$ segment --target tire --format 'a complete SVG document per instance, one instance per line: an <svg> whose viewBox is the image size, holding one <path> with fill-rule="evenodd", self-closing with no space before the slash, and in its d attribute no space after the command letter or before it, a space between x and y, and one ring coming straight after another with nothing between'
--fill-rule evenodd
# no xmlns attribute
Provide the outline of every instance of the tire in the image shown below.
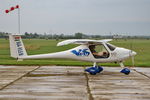
<svg viewBox="0 0 150 100"><path fill-rule="evenodd" d="M91 75L96 75L96 73L94 72L90 72Z"/></svg>

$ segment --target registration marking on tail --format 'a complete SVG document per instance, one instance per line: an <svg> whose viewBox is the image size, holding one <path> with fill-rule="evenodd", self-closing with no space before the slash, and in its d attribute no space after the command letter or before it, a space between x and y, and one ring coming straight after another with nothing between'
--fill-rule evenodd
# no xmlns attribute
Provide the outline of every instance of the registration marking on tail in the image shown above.
<svg viewBox="0 0 150 100"><path fill-rule="evenodd" d="M20 56L24 55L23 50L23 48L21 42L20 37L16 36L18 37L15 37L16 44L19 56Z"/></svg>

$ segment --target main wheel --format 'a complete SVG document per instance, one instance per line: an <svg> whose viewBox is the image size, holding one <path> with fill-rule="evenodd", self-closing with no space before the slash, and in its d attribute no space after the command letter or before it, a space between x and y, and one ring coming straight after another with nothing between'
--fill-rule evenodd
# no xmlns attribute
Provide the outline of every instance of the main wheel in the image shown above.
<svg viewBox="0 0 150 100"><path fill-rule="evenodd" d="M92 75L96 75L97 71L97 68L95 67L91 67L84 70Z"/></svg>
<svg viewBox="0 0 150 100"><path fill-rule="evenodd" d="M99 66L97 68L97 73L99 73L103 71L103 68Z"/></svg>
<svg viewBox="0 0 150 100"><path fill-rule="evenodd" d="M96 75L96 72L90 72L91 75Z"/></svg>

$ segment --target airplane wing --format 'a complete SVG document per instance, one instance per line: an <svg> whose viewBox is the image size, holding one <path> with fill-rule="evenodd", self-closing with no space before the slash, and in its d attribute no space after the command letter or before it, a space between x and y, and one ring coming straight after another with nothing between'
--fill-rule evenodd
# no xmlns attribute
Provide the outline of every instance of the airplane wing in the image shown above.
<svg viewBox="0 0 150 100"><path fill-rule="evenodd" d="M60 42L56 45L59 46L70 44L100 44L106 42L112 41L112 39L109 39L97 40L83 39L68 39L70 40L65 40L61 42Z"/></svg>

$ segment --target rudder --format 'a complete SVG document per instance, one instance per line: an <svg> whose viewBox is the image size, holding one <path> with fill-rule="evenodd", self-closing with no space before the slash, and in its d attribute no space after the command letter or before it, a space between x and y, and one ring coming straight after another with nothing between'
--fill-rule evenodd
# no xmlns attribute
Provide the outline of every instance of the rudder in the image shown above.
<svg viewBox="0 0 150 100"><path fill-rule="evenodd" d="M9 35L10 49L10 51L11 57L15 58L19 58L22 57L27 56L27 52L26 51L22 40L20 35Z"/></svg>

